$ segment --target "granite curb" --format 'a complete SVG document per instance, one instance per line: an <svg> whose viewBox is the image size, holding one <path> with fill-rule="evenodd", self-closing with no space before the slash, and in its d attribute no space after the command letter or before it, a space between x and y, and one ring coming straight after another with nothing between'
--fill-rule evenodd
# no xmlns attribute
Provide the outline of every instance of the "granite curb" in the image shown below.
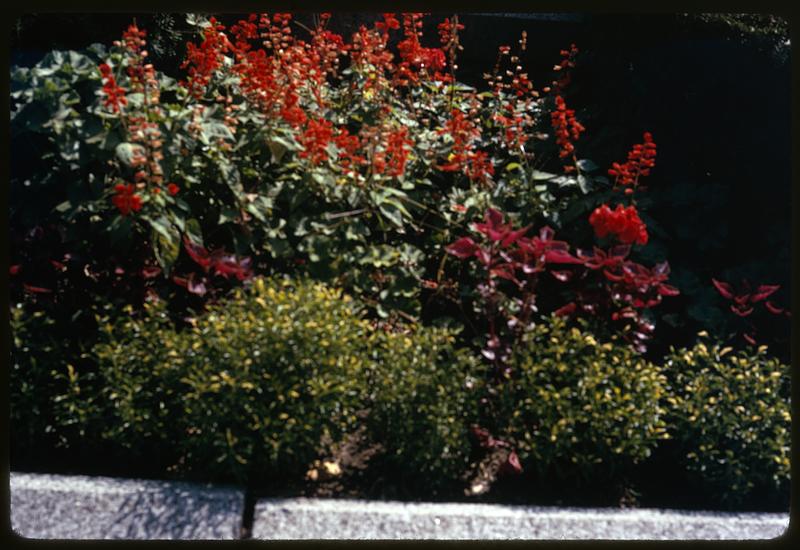
<svg viewBox="0 0 800 550"><path fill-rule="evenodd" d="M256 500L251 533L254 539L444 539L452 540L571 539L631 540L768 539L780 537L789 525L789 513L738 513L645 509L569 508L453 503L421 503L299 498L280 499L270 498ZM11 526L19 536L37 539L242 539L242 523L245 516L245 494L243 489L178 482L18 473L12 472L10 478Z"/></svg>
<svg viewBox="0 0 800 550"><path fill-rule="evenodd" d="M244 509L244 491L191 483L97 477L30 474L12 472L10 476L10 495L11 525L14 532L25 538L48 539L239 539Z"/></svg>
<svg viewBox="0 0 800 550"><path fill-rule="evenodd" d="M330 501L315 499L264 499L257 502L254 515L253 538L262 539L417 539L479 540L494 539L603 539L626 540L770 539L782 536L789 524L789 514L704 512L645 509L564 508L483 504L376 502L349 500Z"/></svg>

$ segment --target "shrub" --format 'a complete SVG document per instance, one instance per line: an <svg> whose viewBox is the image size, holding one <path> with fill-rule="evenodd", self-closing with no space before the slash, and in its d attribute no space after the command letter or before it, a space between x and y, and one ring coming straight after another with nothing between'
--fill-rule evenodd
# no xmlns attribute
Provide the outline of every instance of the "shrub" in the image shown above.
<svg viewBox="0 0 800 550"><path fill-rule="evenodd" d="M378 360L370 363L370 413L368 419L372 437L384 446L383 462L403 486L416 485L424 487L429 494L456 484L467 468L470 451L469 427L477 418L477 390L485 375L479 360L464 349L454 348L454 331L440 328L415 327L401 332L377 332L373 340L373 356Z"/></svg>
<svg viewBox="0 0 800 550"><path fill-rule="evenodd" d="M614 338L609 342L601 343L585 330L568 327L563 319L553 315L547 322L540 323L524 335L511 356L512 374L493 388L493 431L516 448L523 469L535 469L540 476L555 472L558 476L587 479L605 473L611 476L649 456L659 438L668 438L662 402L666 380L660 369Z"/></svg>
<svg viewBox="0 0 800 550"><path fill-rule="evenodd" d="M48 329L55 323L42 312L27 313L21 303L10 310L11 346L10 391L9 397L12 438L15 443L15 450L24 452L32 447L36 439L51 434L54 430L54 404L51 399L58 391L55 386L55 380L52 374L56 357L60 356L60 343L47 338Z"/></svg>
<svg viewBox="0 0 800 550"><path fill-rule="evenodd" d="M245 480L300 472L314 457L322 434L338 435L355 419L354 414L362 396L361 385L369 323L361 318L358 305L350 298L321 284L259 279L248 290L236 289L228 300L210 307L206 313L192 320L192 327L180 333L169 326L163 305L150 305L143 319L130 318L111 331L112 340L95 348L106 383L107 398L113 403L117 426L106 434L133 442L153 438L177 450L180 469L201 472L201 476Z"/></svg>
<svg viewBox="0 0 800 550"><path fill-rule="evenodd" d="M666 360L674 394L670 423L674 426L675 439L682 451L681 460L705 488L717 494L727 503L739 502L755 489L783 490L788 488L790 473L790 440L789 367L768 356L766 346L738 351L703 337L692 349L673 350Z"/></svg>
<svg viewBox="0 0 800 550"><path fill-rule="evenodd" d="M87 448L98 442L99 432L96 428L102 424L102 414L91 390L95 379L92 361L85 353L86 342L81 325L68 315L57 317L41 310L32 310L29 304L17 304L10 309L11 353L11 367L9 373L9 398L12 442L15 454L38 460L42 452L57 448ZM65 336L69 331L64 327L72 327L74 337ZM88 311L99 311L96 306L87 306Z"/></svg>

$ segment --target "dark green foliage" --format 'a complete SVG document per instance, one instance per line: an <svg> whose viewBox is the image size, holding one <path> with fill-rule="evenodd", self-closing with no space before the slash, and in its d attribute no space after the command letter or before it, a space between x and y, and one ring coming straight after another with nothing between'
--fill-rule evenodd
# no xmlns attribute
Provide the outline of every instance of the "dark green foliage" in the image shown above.
<svg viewBox="0 0 800 550"><path fill-rule="evenodd" d="M790 471L790 437L789 366L768 355L765 346L738 351L703 338L691 349L673 350L666 362L675 398L669 420L674 427L672 431L682 451L680 459L707 491L714 491L720 499L730 504L741 502L753 489L788 490Z"/></svg>
<svg viewBox="0 0 800 550"><path fill-rule="evenodd" d="M411 485L434 494L438 489L456 484L467 468L470 451L469 427L477 418L477 391L485 376L485 369L477 358L464 349L456 349L454 331L436 328L416 327L397 332L378 332L373 339L373 356L379 359L370 363L370 414L368 420L373 439L380 441L385 450L384 463L402 485Z"/></svg>
<svg viewBox="0 0 800 550"><path fill-rule="evenodd" d="M492 390L497 408L491 411L495 434L515 446L524 469L534 469L542 475L550 470L573 479L577 475L585 480L605 474L612 476L649 456L659 439L667 437L667 426L664 420L665 377L659 367L645 360L627 346L615 340L605 343L599 342L588 332L567 326L564 320L554 316L548 322L537 324L514 350L510 364L513 374Z"/></svg>

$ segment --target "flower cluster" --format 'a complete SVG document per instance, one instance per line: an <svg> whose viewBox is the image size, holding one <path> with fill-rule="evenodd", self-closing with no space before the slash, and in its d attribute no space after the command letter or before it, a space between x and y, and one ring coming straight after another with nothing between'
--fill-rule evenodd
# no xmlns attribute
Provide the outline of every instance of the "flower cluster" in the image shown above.
<svg viewBox="0 0 800 550"><path fill-rule="evenodd" d="M302 144L304 148L298 155L302 158L309 158L312 165L317 165L327 160L328 156L327 146L331 142L334 132L333 125L330 121L323 119L309 119L305 132L298 137L298 141Z"/></svg>
<svg viewBox="0 0 800 550"><path fill-rule="evenodd" d="M421 71L439 81L446 79L439 73L446 65L445 51L438 48L427 48L422 46L420 40L422 36L422 18L424 14L418 13L403 13L403 21L404 39L397 44L400 59L395 76L395 82L402 85L413 84L419 82L419 74Z"/></svg>
<svg viewBox="0 0 800 550"><path fill-rule="evenodd" d="M464 29L464 25L458 22L458 17L454 16L452 20L446 17L443 22L438 25L437 28L442 48L447 54L448 59L452 72L457 68L456 62L457 52L464 50L459 41L459 31ZM451 79L451 75L446 75L445 82Z"/></svg>
<svg viewBox="0 0 800 550"><path fill-rule="evenodd" d="M103 83L102 92L105 96L104 102L104 106L111 109L115 113L120 112L120 107L127 105L126 90L118 85L110 67L107 63L103 63L98 66L102 76Z"/></svg>
<svg viewBox="0 0 800 550"><path fill-rule="evenodd" d="M384 154L386 165L386 174L392 177L399 177L403 175L405 171L406 164L409 158L410 148L414 143L409 137L407 128L404 127L399 129L388 131L386 138L386 142ZM384 172L381 169L378 173Z"/></svg>
<svg viewBox="0 0 800 550"><path fill-rule="evenodd" d="M579 51L579 50L573 42L568 50L561 50L562 61L554 66L553 70L560 73L560 77L552 82L552 90L558 95L571 81L570 71L569 70L575 67L575 62L574 60ZM543 90L547 92L551 91L550 87Z"/></svg>
<svg viewBox="0 0 800 550"><path fill-rule="evenodd" d="M138 212L142 207L141 198L135 194L135 186L132 184L126 184L120 183L115 186L115 193L112 198L112 202L118 209L121 215L125 216L129 215L131 211Z"/></svg>
<svg viewBox="0 0 800 550"><path fill-rule="evenodd" d="M494 173L493 165L485 152L474 150L474 142L481 137L481 129L458 109L452 109L450 118L437 133L451 137L453 141L446 163L435 166L440 170L446 172L462 172L471 180L486 183Z"/></svg>
<svg viewBox="0 0 800 550"><path fill-rule="evenodd" d="M584 126L576 120L574 110L568 109L565 101L562 96L558 95L555 98L555 105L556 109L551 113L551 122L555 132L556 138L556 142L560 149L559 153L559 157L563 159L570 156L575 160L574 152L575 148L572 142L577 140L582 132L585 130ZM565 166L565 171L569 172L574 170L574 166Z"/></svg>
<svg viewBox="0 0 800 550"><path fill-rule="evenodd" d="M592 212L589 221L598 237L602 238L611 235L616 236L620 242L628 244L633 243L644 245L649 241L646 226L639 217L636 207L632 205L627 207L619 205L612 211L607 204L603 204Z"/></svg>
<svg viewBox="0 0 800 550"><path fill-rule="evenodd" d="M621 186L625 187L625 194L632 195L639 183L639 177L649 175L650 169L655 166L656 146L650 132L645 132L643 136L644 143L634 145L633 149L629 152L627 162L622 164L615 162L612 164L612 168L608 170L608 174L615 177L615 186Z"/></svg>
<svg viewBox="0 0 800 550"><path fill-rule="evenodd" d="M204 30L202 43L198 46L190 42L187 46L186 58L180 68L188 68L188 76L187 87L194 96L199 98L204 94L214 73L222 65L224 53L230 50L232 46L223 31L225 27L218 23L216 19L211 17L208 25Z"/></svg>

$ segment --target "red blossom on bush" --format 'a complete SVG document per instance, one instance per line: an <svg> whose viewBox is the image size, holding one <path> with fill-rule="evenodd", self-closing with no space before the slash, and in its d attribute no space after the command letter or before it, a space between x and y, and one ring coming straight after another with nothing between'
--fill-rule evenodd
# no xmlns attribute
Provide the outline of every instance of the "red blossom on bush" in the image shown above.
<svg viewBox="0 0 800 550"><path fill-rule="evenodd" d="M556 135L556 142L560 148L559 157L563 159L572 156L574 161L574 152L575 148L572 142L577 140L582 132L585 130L584 126L577 121L575 117L575 111L567 108L566 103L562 96L558 95L555 98L555 104L556 108L551 114L551 123Z"/></svg>
<svg viewBox="0 0 800 550"><path fill-rule="evenodd" d="M589 219L590 223L593 227L597 236L602 238L608 235L614 235L623 243L629 244L634 242L644 246L648 241L646 226L639 217L636 207L632 205L627 207L619 205L612 211L607 204L603 204L592 212Z"/></svg>
<svg viewBox="0 0 800 550"><path fill-rule="evenodd" d="M408 129L403 127L388 132L386 146L386 155L388 156L387 167L387 174L393 177L403 176L410 151L410 147L414 144L413 140L408 137Z"/></svg>
<svg viewBox="0 0 800 550"><path fill-rule="evenodd" d="M215 71L222 65L224 54L233 48L224 32L225 28L213 16L209 21L209 25L204 29L203 40L199 46L192 43L187 44L186 60L182 63L181 68L188 68L189 77L186 84L192 94L196 97L202 97Z"/></svg>
<svg viewBox="0 0 800 550"><path fill-rule="evenodd" d="M115 193L112 198L112 202L123 216L129 215L131 211L138 212L142 207L141 198L135 194L135 185L131 184L124 184L120 183L115 186Z"/></svg>
<svg viewBox="0 0 800 550"><path fill-rule="evenodd" d="M168 193L173 196L174 196L178 193L180 189L178 185L174 183L169 183L167 186Z"/></svg>
<svg viewBox="0 0 800 550"><path fill-rule="evenodd" d="M115 78L112 73L111 67L107 63L103 63L98 66L102 76L103 85L102 92L105 96L103 105L116 113L120 111L120 107L127 105L126 90L118 85Z"/></svg>
<svg viewBox="0 0 800 550"><path fill-rule="evenodd" d="M628 161L622 164L615 162L612 164L612 168L608 170L608 174L615 177L615 186L619 185L625 187L625 194L632 194L639 184L639 177L650 175L650 169L655 166L656 149L657 149L650 132L645 132L643 136L644 143L640 144L636 144L628 155Z"/></svg>
<svg viewBox="0 0 800 550"><path fill-rule="evenodd" d="M327 146L333 140L333 125L330 121L323 119L310 119L304 132L298 137L298 141L302 144L304 148L298 155L302 158L309 158L312 165L317 165L327 160L328 156Z"/></svg>

